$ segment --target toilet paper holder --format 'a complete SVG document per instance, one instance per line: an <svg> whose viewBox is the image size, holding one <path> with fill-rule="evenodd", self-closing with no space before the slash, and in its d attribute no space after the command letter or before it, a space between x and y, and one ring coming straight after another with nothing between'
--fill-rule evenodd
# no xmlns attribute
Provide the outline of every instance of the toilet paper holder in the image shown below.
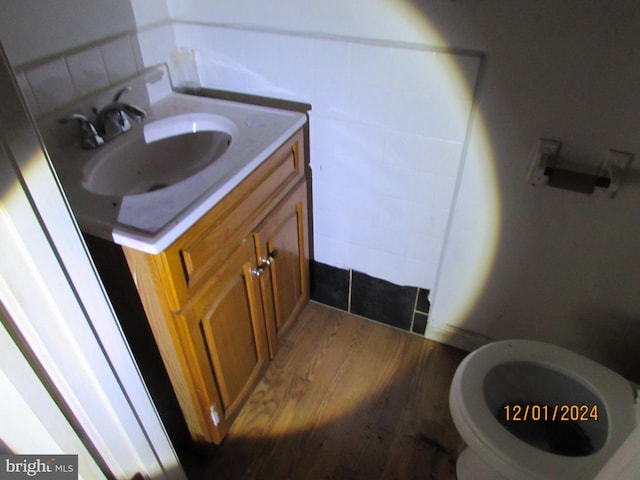
<svg viewBox="0 0 640 480"><path fill-rule="evenodd" d="M526 179L533 185L545 184L552 187L564 189L586 194L593 194L597 188L608 192L610 197L614 197L620 185L623 172L628 169L634 157L631 153L610 149L601 167L595 171L591 168L561 158L559 154L562 145L560 141L548 139L540 139L538 149L532 160L528 174Z"/></svg>

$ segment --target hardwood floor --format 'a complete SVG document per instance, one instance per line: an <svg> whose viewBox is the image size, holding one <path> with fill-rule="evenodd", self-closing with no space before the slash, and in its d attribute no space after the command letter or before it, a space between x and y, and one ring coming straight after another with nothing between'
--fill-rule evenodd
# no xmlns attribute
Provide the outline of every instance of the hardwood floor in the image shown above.
<svg viewBox="0 0 640 480"><path fill-rule="evenodd" d="M448 407L448 393L452 375L465 352L446 346L311 302L286 337L266 373L232 427L226 439L208 458L202 457L192 464L184 462L189 479L234 480L294 480L455 479L455 459L463 444L451 420Z"/></svg>

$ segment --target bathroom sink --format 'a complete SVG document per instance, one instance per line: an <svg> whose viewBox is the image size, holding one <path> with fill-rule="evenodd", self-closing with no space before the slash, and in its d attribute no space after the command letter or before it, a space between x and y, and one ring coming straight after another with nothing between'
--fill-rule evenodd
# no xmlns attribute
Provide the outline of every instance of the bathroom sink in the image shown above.
<svg viewBox="0 0 640 480"><path fill-rule="evenodd" d="M143 132L128 136L124 136L108 145L87 163L83 171L82 186L88 191L99 195L114 196L138 195L163 189L193 176L220 158L227 150L231 144L233 136L233 125L224 118L209 114L179 115L145 125Z"/></svg>
<svg viewBox="0 0 640 480"><path fill-rule="evenodd" d="M48 120L41 125L50 155L79 225L83 232L138 250L154 254L166 248L231 191L306 122L306 114L210 98L171 92L168 77L163 76L159 84L148 85L146 77L141 77L134 91L149 89L153 94L153 101L133 99L147 114L144 123L133 123L130 130L93 150L81 149L76 130L69 128L62 129L57 119ZM69 112L88 112L91 107L87 104L69 106ZM114 98L110 91L103 94L106 99Z"/></svg>

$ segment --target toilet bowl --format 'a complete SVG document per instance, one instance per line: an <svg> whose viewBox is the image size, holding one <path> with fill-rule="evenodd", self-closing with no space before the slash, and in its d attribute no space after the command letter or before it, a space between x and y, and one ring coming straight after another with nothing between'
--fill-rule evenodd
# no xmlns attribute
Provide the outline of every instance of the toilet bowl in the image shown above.
<svg viewBox="0 0 640 480"><path fill-rule="evenodd" d="M458 457L456 468L458 480L555 480L587 480L595 477L637 425L634 408L635 392L630 382L615 372L576 353L547 343L524 340L510 340L491 343L469 354L460 364L453 378L449 399L453 421L467 446Z"/></svg>

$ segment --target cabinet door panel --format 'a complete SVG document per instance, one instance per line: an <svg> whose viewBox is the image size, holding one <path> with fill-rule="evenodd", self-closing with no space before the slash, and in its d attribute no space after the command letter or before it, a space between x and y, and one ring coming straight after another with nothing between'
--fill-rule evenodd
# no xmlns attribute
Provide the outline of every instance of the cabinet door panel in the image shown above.
<svg viewBox="0 0 640 480"><path fill-rule="evenodd" d="M292 211L282 224L276 235L267 242L267 251L273 256L272 271L274 305L277 330L282 329L291 316L302 294L302 276L300 270L300 253L297 235L297 227L299 219L298 211Z"/></svg>
<svg viewBox="0 0 640 480"><path fill-rule="evenodd" d="M229 408L247 383L260 360L257 349L256 340L256 333L253 329L253 318L250 302L251 295L247 287L246 277L235 273L229 280L229 284L221 285L224 289L220 294L219 300L203 314L200 323L213 365L225 409Z"/></svg>
<svg viewBox="0 0 640 480"><path fill-rule="evenodd" d="M308 257L306 233L307 218L306 191L306 183L302 182L265 220L255 234L256 248L259 261L269 265L267 270L268 274L261 281L264 308L266 315L270 352L272 357L277 350L279 337L303 306L309 296L308 277Z"/></svg>
<svg viewBox="0 0 640 480"><path fill-rule="evenodd" d="M184 352L190 352L192 372L204 416L211 422L210 427L217 429L228 426L237 413L245 398L263 373L269 358L262 308L259 295L259 284L251 271L256 262L251 242L243 242L214 275L210 281L194 300L177 318L182 324Z"/></svg>

